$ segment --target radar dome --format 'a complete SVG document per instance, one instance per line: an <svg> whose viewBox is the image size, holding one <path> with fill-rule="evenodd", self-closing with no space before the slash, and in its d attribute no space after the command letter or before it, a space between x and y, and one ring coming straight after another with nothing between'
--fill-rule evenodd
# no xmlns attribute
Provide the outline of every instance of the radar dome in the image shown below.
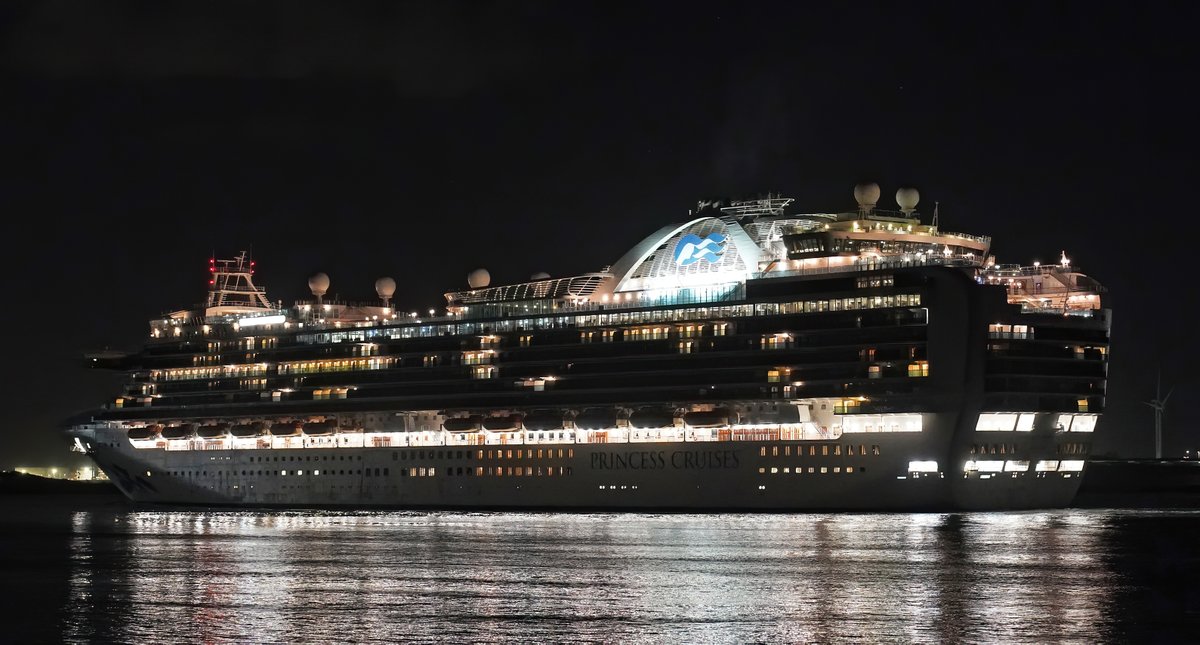
<svg viewBox="0 0 1200 645"><path fill-rule="evenodd" d="M477 289L487 287L490 283L490 274L485 268L479 268L469 273L467 278L470 288Z"/></svg>
<svg viewBox="0 0 1200 645"><path fill-rule="evenodd" d="M375 290L380 297L386 301L394 295L396 288L396 281L390 277L381 277L375 281Z"/></svg>
<svg viewBox="0 0 1200 645"><path fill-rule="evenodd" d="M551 275L545 272L538 272L533 274L532 274L530 279L533 281L537 281L549 279Z"/></svg>
<svg viewBox="0 0 1200 645"><path fill-rule="evenodd" d="M880 188L878 183L861 183L855 186L854 191L854 196L860 208L868 211L873 209L878 202L880 195Z"/></svg>
<svg viewBox="0 0 1200 645"><path fill-rule="evenodd" d="M913 212L919 202L920 195L917 189L909 187L904 187L897 190L896 195L896 201L903 213L908 214Z"/></svg>
<svg viewBox="0 0 1200 645"><path fill-rule="evenodd" d="M325 295L330 285L330 280L326 273L320 272L309 278L308 285L313 295L319 297Z"/></svg>

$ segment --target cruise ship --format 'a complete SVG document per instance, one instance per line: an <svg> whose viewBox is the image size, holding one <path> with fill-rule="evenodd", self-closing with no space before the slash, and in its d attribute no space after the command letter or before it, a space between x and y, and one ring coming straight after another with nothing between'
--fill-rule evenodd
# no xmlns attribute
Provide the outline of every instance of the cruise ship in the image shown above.
<svg viewBox="0 0 1200 645"><path fill-rule="evenodd" d="M412 312L393 303L395 280L376 280L376 300L358 304L325 298L331 280L323 273L308 279L312 298L285 308L254 283L255 264L244 253L231 260L209 259L210 287L204 304L151 319L144 347L137 352L90 355L91 365L128 372L122 392L66 429L74 449L89 455L129 498L138 502L233 506L480 509L735 511L1014 509L1066 507L1079 488L1096 424L1104 408L1110 322L1104 287L1072 265L1065 251L1057 261L1025 266L997 263L989 237L940 230L937 209L922 217L915 188L896 191L897 210L881 210L877 184L855 186L856 208L847 212L802 213L782 196L699 203L684 220L652 232L611 265L588 273L493 286L483 268L468 274L468 288L447 292L445 309Z"/></svg>

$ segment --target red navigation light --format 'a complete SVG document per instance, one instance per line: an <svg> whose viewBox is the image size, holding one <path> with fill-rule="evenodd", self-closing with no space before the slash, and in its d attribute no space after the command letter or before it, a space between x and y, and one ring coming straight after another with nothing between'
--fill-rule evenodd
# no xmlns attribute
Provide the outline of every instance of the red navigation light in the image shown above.
<svg viewBox="0 0 1200 645"><path fill-rule="evenodd" d="M209 283L210 285L214 284L214 280L212 280L210 279Z"/></svg>
<svg viewBox="0 0 1200 645"><path fill-rule="evenodd" d="M250 264L252 266L254 266L256 264L255 261L251 261Z"/></svg>

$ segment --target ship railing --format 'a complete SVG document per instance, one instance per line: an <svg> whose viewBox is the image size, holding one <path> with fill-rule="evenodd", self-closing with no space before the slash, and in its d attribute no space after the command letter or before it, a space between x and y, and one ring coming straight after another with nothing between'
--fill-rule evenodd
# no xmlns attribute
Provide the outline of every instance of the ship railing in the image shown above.
<svg viewBox="0 0 1200 645"><path fill-rule="evenodd" d="M770 278L864 272L901 268L932 266L979 267L982 261L976 256L937 256L931 255L923 257L910 257L882 258L870 261L860 261L847 265L776 270L756 273L755 278Z"/></svg>
<svg viewBox="0 0 1200 645"><path fill-rule="evenodd" d="M810 422L700 428L683 425L652 429L612 428L607 430L562 429L553 431L463 432L347 432L321 436L277 436L140 440L131 442L136 449L160 449L170 451L206 451L219 450L363 448L367 447L386 448L461 446L535 446L644 443L651 442L679 442L683 443L729 441L747 442L817 440L835 440L843 434L840 427L829 428Z"/></svg>
<svg viewBox="0 0 1200 645"><path fill-rule="evenodd" d="M1095 309L1085 308L1057 307L1049 307L1026 304L1022 304L1021 313L1062 315L1063 316L1072 317L1090 318L1094 316Z"/></svg>
<svg viewBox="0 0 1200 645"><path fill-rule="evenodd" d="M996 265L987 268L982 272L985 276L1008 277L1023 277L1043 275L1050 275L1056 273L1080 273L1079 269L1070 265L1052 264L1027 266L1010 264Z"/></svg>

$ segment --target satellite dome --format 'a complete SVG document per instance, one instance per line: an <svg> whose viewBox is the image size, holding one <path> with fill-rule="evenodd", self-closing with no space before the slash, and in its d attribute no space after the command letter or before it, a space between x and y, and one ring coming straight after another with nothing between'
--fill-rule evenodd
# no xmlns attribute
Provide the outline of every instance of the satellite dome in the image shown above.
<svg viewBox="0 0 1200 645"><path fill-rule="evenodd" d="M308 285L313 295L319 297L325 295L330 285L330 280L326 273L320 272L310 277L308 281Z"/></svg>
<svg viewBox="0 0 1200 645"><path fill-rule="evenodd" d="M920 195L917 189L909 187L904 187L897 190L896 195L896 201L902 212L909 214L913 212L919 202Z"/></svg>
<svg viewBox="0 0 1200 645"><path fill-rule="evenodd" d="M469 273L467 278L470 288L477 289L487 287L490 283L490 274L485 268L479 268Z"/></svg>
<svg viewBox="0 0 1200 645"><path fill-rule="evenodd" d="M381 277L375 281L375 290L380 297L385 300L389 299L394 295L396 288L396 281L390 277Z"/></svg>
<svg viewBox="0 0 1200 645"><path fill-rule="evenodd" d="M538 272L531 275L530 279L533 281L537 281L549 279L551 275L545 272Z"/></svg>
<svg viewBox="0 0 1200 645"><path fill-rule="evenodd" d="M861 183L855 186L854 191L854 196L860 208L868 211L874 208L878 202L880 195L880 188L878 183Z"/></svg>

